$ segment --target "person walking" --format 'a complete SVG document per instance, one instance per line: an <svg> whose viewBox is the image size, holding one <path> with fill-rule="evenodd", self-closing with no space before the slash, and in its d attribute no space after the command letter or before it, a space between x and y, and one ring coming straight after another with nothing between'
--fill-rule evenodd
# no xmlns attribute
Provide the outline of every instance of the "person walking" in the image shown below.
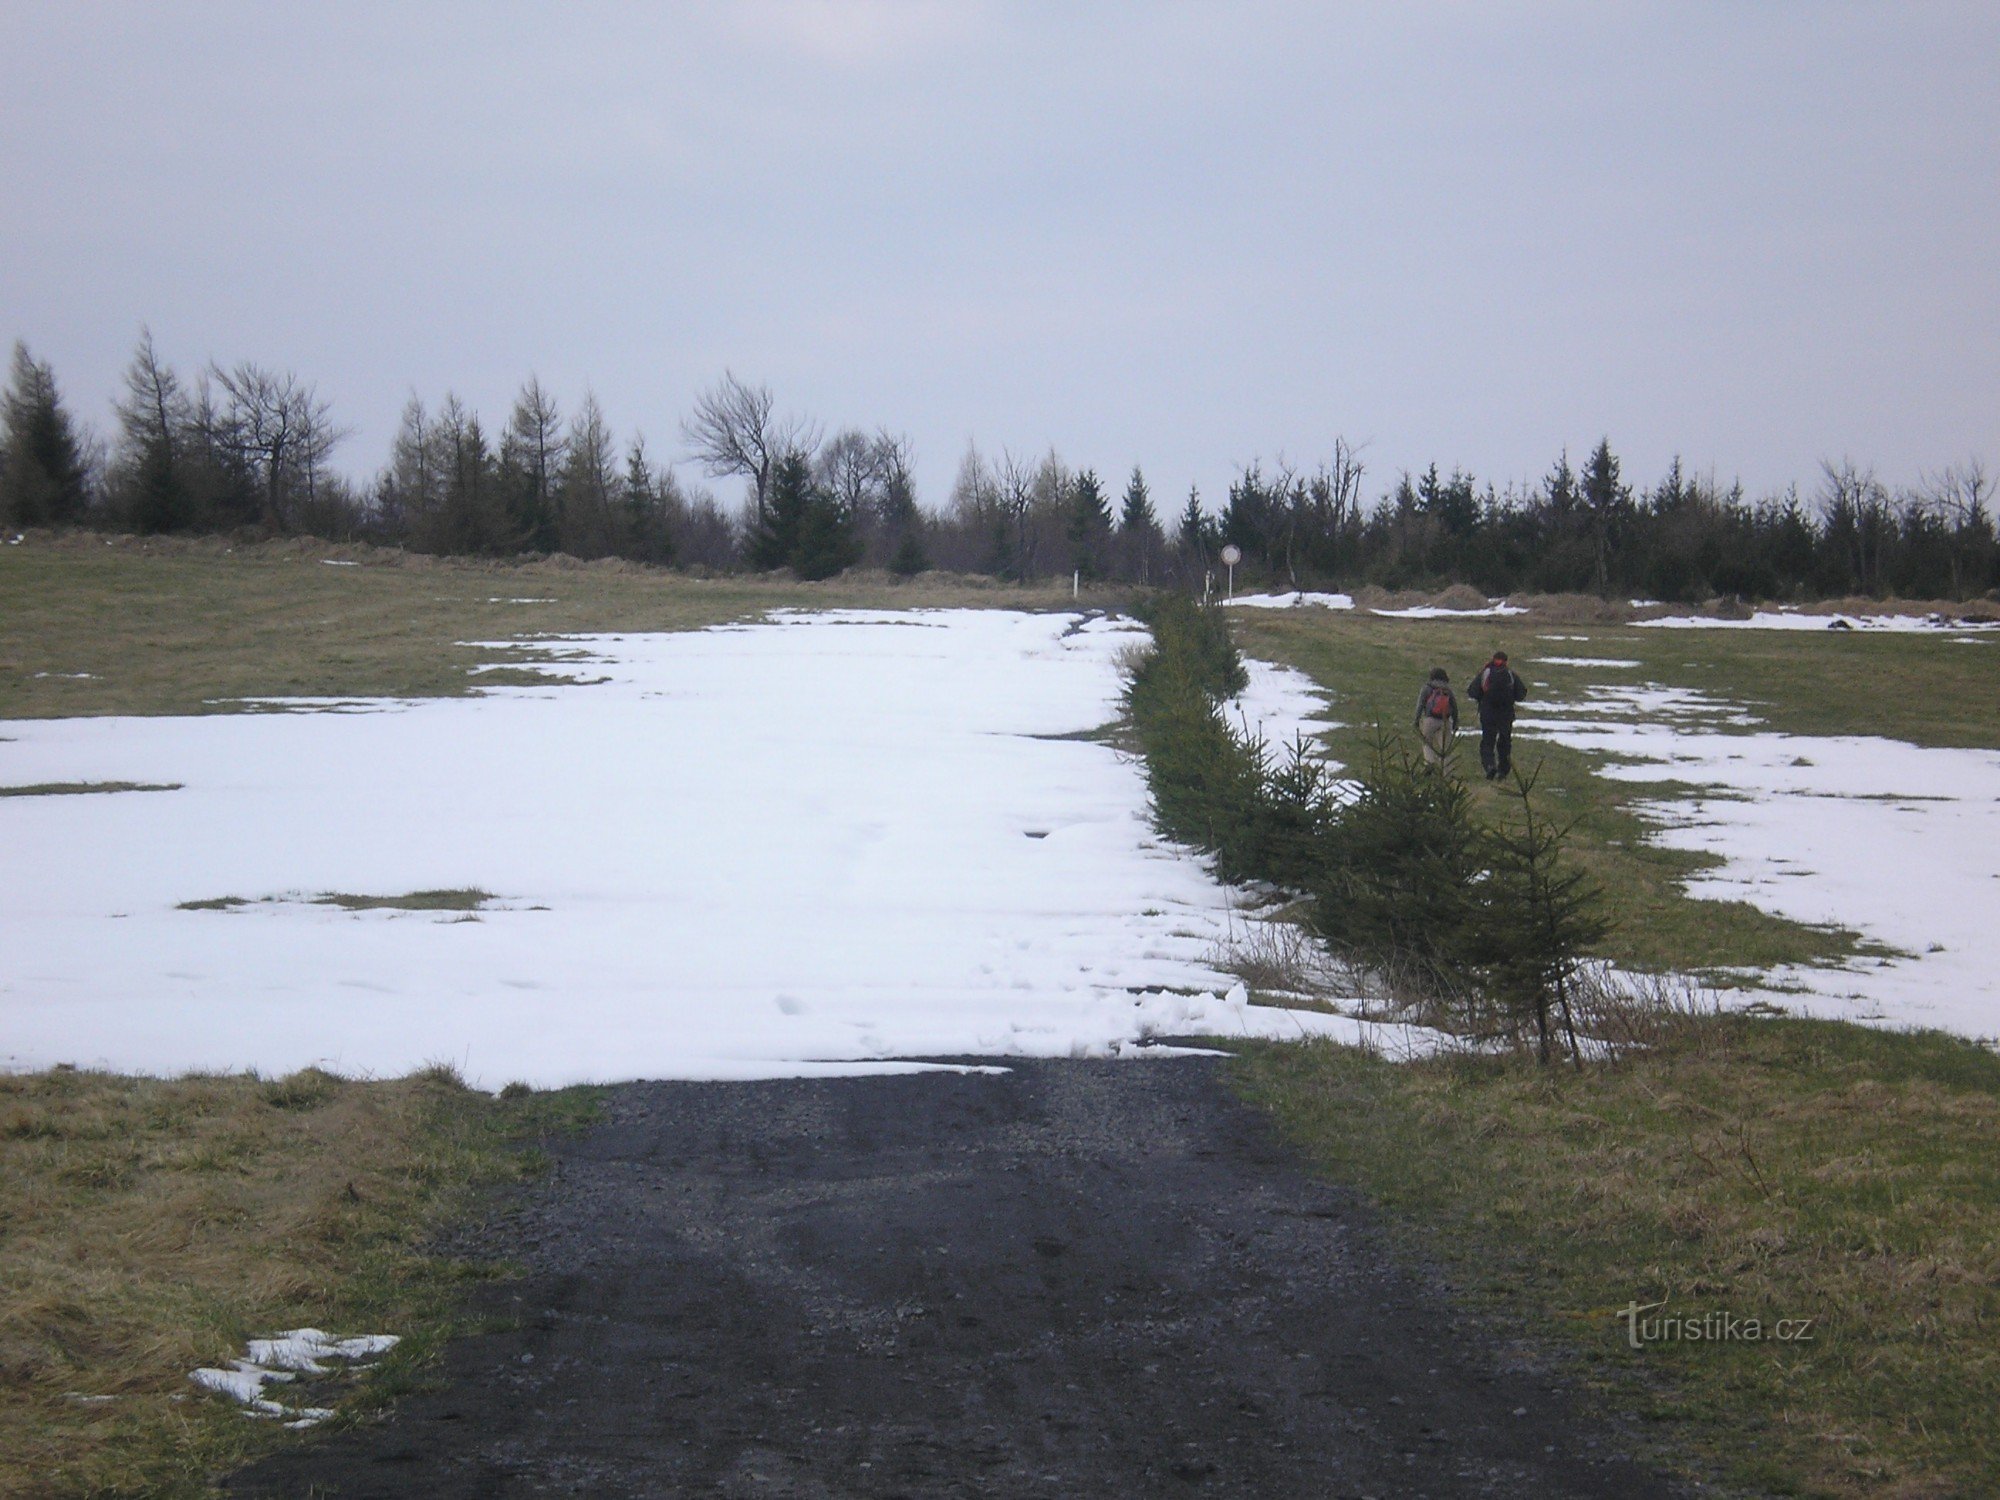
<svg viewBox="0 0 2000 1500"><path fill-rule="evenodd" d="M1486 779L1503 779L1511 773L1511 738L1516 704L1528 697L1527 684L1510 668L1507 653L1499 650L1468 686L1467 696L1478 703L1481 730L1480 759Z"/></svg>
<svg viewBox="0 0 2000 1500"><path fill-rule="evenodd" d="M1448 673L1441 667L1434 667L1420 690L1414 725L1419 735L1425 762L1434 766L1442 761L1459 729L1459 715L1456 697L1449 685Z"/></svg>

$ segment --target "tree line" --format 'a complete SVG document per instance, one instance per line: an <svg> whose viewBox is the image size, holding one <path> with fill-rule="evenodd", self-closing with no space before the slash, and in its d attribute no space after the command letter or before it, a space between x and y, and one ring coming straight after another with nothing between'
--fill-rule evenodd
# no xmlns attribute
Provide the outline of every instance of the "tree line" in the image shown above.
<svg viewBox="0 0 2000 1500"><path fill-rule="evenodd" d="M17 342L0 418L0 525L89 525L148 534L250 532L364 541L432 553L502 557L553 553L826 577L860 565L908 576L936 567L1024 582L1058 576L1204 590L1216 575L1224 546L1240 549L1239 586L1432 588L1463 582L1490 594L1569 591L1690 603L1722 595L1762 601L1856 595L1967 599L2000 587L1992 481L1978 460L1950 465L1896 490L1851 461L1824 464L1816 484L1754 499L1673 463L1650 488L1631 484L1606 439L1576 468L1564 453L1539 482L1495 487L1461 471L1404 474L1371 501L1360 455L1342 440L1314 467L1247 465L1214 509L1194 489L1163 513L1136 464L1117 491L1092 469L969 446L942 506L918 503L909 440L886 429L832 431L778 410L770 390L725 373L679 423L684 454L710 479L740 482L745 498L733 511L656 459L640 435L620 441L589 393L570 411L531 377L496 432L453 394L432 405L411 397L380 471L360 482L329 465L346 434L310 382L253 363L209 364L189 379L164 362L142 332L106 444L67 410L50 367Z"/></svg>

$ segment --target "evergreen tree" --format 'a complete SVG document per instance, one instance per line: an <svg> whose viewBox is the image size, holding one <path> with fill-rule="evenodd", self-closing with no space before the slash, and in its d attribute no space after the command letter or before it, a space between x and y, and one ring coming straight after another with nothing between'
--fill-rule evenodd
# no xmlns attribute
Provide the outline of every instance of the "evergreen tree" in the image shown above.
<svg viewBox="0 0 2000 1500"><path fill-rule="evenodd" d="M1127 576L1143 585L1149 583L1160 551L1163 538L1142 471L1135 464L1123 497L1118 526L1118 547Z"/></svg>
<svg viewBox="0 0 2000 1500"><path fill-rule="evenodd" d="M190 406L173 371L158 362L149 331L142 327L139 345L125 377L126 395L115 407L120 426L119 449L113 479L115 505L134 529L144 534L181 530L193 524L193 506L182 439L190 420Z"/></svg>
<svg viewBox="0 0 2000 1500"><path fill-rule="evenodd" d="M1318 931L1334 947L1362 963L1389 971L1429 994L1453 992L1453 971L1478 940L1480 871L1477 835L1471 820L1469 793L1453 765L1427 766L1385 736L1379 736L1354 796L1340 811L1328 835L1313 920Z"/></svg>
<svg viewBox="0 0 2000 1500"><path fill-rule="evenodd" d="M1630 489L1621 481L1619 460L1612 454L1606 438L1601 440L1587 461L1581 476L1581 500L1589 512L1593 543L1595 589L1601 596L1609 593L1611 552L1618 539L1617 534L1631 501Z"/></svg>
<svg viewBox="0 0 2000 1500"><path fill-rule="evenodd" d="M1187 500L1178 522L1176 540L1183 553L1193 560L1197 569L1205 566L1213 536L1213 523L1203 510L1197 486L1191 485Z"/></svg>
<svg viewBox="0 0 2000 1500"><path fill-rule="evenodd" d="M448 394L436 424L442 482L442 502L435 551L460 554L497 553L507 550L511 540L502 497L499 490L495 459L476 414L467 410L455 395Z"/></svg>
<svg viewBox="0 0 2000 1500"><path fill-rule="evenodd" d="M0 517L17 526L70 524L82 518L88 499L88 473L84 449L58 391L51 367L33 358L24 342L15 343L11 380L0 415Z"/></svg>
<svg viewBox="0 0 2000 1500"><path fill-rule="evenodd" d="M663 565L673 560L675 549L663 482L655 477L646 456L643 438L635 438L628 451L626 474L622 493L623 537L618 551L637 560Z"/></svg>
<svg viewBox="0 0 2000 1500"><path fill-rule="evenodd" d="M804 453L794 448L779 457L773 465L762 513L749 539L748 556L753 567L768 571L792 565L798 557L807 517L814 495L810 464Z"/></svg>
<svg viewBox="0 0 2000 1500"><path fill-rule="evenodd" d="M814 486L809 492L791 565L801 579L812 581L835 576L859 560L861 553L859 527L854 512L840 497Z"/></svg>
<svg viewBox="0 0 2000 1500"><path fill-rule="evenodd" d="M1085 469L1070 482L1070 503L1066 532L1070 547L1072 569L1086 581L1104 577L1107 547L1110 538L1112 519L1108 501L1094 471Z"/></svg>
<svg viewBox="0 0 2000 1500"><path fill-rule="evenodd" d="M897 576L906 579L928 570L931 565L918 524L912 523L904 530L888 564L889 570Z"/></svg>
<svg viewBox="0 0 2000 1500"><path fill-rule="evenodd" d="M1535 776L1517 777L1511 791L1519 806L1515 821L1487 834L1488 913L1480 924L1480 942L1468 951L1477 955L1494 995L1521 1024L1533 1023L1539 1061L1550 1062L1553 1021L1562 1021L1572 1060L1581 1065L1571 1002L1575 982L1591 948L1605 936L1610 924L1603 914L1601 892L1565 858L1568 828L1542 816L1534 801Z"/></svg>

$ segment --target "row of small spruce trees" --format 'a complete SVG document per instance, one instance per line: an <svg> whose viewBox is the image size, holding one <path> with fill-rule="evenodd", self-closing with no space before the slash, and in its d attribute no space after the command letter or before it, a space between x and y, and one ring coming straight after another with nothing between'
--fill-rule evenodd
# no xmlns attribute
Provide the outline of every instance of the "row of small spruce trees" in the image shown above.
<svg viewBox="0 0 2000 1500"><path fill-rule="evenodd" d="M1167 836L1212 853L1219 877L1230 882L1261 881L1311 897L1310 928L1346 965L1381 978L1474 1040L1531 1036L1544 1064L1559 1047L1579 1063L1577 984L1593 949L1609 931L1600 893L1565 855L1568 827L1549 818L1538 803L1533 776L1517 776L1505 787L1512 804L1496 824L1474 819L1471 792L1450 757L1433 766L1380 730L1358 780L1339 779L1302 740L1280 753L1229 723L1223 705L1248 682L1221 610L1178 594L1159 594L1142 609L1154 645L1131 668L1126 704L1144 756L1157 824Z"/></svg>

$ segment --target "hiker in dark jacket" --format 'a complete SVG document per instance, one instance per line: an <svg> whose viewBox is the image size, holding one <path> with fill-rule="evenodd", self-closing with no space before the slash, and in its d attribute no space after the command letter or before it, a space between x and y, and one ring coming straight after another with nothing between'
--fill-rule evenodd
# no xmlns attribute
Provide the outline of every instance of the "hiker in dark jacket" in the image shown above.
<svg viewBox="0 0 2000 1500"><path fill-rule="evenodd" d="M1420 691L1414 724L1419 734L1424 758L1427 764L1438 764L1449 749L1459 727L1459 715L1456 697L1449 685L1448 674L1442 667L1434 667Z"/></svg>
<svg viewBox="0 0 2000 1500"><path fill-rule="evenodd" d="M1478 703L1481 729L1480 757L1485 776L1488 780L1504 778L1511 773L1511 737L1516 704L1528 696L1527 684L1509 667L1507 652L1496 652L1491 660L1468 685L1467 696Z"/></svg>

